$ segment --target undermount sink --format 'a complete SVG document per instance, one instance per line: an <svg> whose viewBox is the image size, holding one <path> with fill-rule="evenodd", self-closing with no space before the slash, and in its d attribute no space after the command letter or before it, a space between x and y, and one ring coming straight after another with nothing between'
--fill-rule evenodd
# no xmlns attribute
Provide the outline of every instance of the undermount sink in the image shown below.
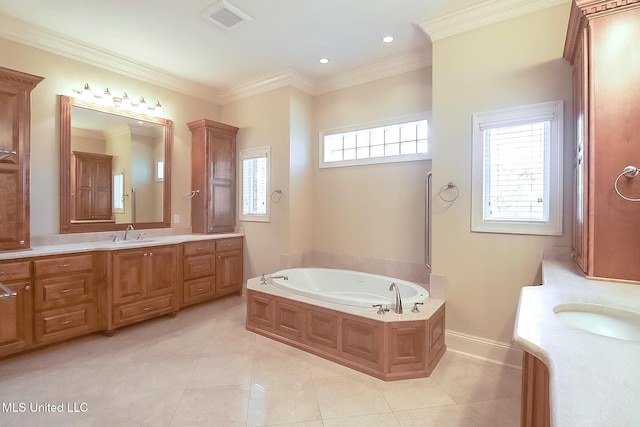
<svg viewBox="0 0 640 427"><path fill-rule="evenodd" d="M599 335L612 338L629 341L640 341L640 314L633 312L613 307L594 304L561 304L553 308L554 314L569 324L579 329Z"/></svg>
<svg viewBox="0 0 640 427"><path fill-rule="evenodd" d="M152 242L155 240L153 239L143 239L139 240L136 239L132 240L119 240L112 242L113 244L117 245L121 245L138 244Z"/></svg>

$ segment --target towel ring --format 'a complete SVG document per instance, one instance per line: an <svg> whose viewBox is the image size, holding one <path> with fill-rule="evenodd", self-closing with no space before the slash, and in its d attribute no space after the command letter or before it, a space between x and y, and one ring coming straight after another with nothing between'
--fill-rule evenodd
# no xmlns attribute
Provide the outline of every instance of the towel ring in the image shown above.
<svg viewBox="0 0 640 427"><path fill-rule="evenodd" d="M622 195L618 188L618 183L622 176L632 179L640 174L640 169L634 166L626 166L622 172L617 177L614 182L614 188L616 192L619 196L625 200L633 202L640 202L640 198L630 198Z"/></svg>
<svg viewBox="0 0 640 427"><path fill-rule="evenodd" d="M277 203L280 202L282 195L282 190L278 189L277 189L273 191L270 196L271 200L273 203ZM274 198L274 194L277 194L277 198L275 201Z"/></svg>
<svg viewBox="0 0 640 427"><path fill-rule="evenodd" d="M460 191L458 187L452 182L448 182L447 184L443 185L440 189L438 193L438 197L445 202L450 203L454 202L459 197L460 193ZM442 193L448 190L455 190L455 195L451 198L447 198L443 197Z"/></svg>

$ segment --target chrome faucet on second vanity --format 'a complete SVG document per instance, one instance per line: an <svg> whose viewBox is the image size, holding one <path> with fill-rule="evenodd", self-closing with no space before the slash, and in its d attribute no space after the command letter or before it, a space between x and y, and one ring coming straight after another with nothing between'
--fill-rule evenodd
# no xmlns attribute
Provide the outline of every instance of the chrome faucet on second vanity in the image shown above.
<svg viewBox="0 0 640 427"><path fill-rule="evenodd" d="M389 288L389 292L395 289L396 294L395 297L395 313L399 314L403 314L402 301L398 285L396 283L392 283Z"/></svg>
<svg viewBox="0 0 640 427"><path fill-rule="evenodd" d="M128 231L134 230L134 228L132 224L129 224L126 229L125 232L124 236L124 240L126 241L128 237Z"/></svg>

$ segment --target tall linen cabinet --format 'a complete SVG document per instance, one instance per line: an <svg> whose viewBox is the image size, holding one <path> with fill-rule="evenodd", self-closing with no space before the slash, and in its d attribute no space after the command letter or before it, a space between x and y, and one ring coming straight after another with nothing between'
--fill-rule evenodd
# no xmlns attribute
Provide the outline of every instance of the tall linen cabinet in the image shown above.
<svg viewBox="0 0 640 427"><path fill-rule="evenodd" d="M191 224L193 233L218 233L233 232L235 228L236 212L236 135L239 128L205 119L187 123L192 133L191 162L191 180L192 184L191 203Z"/></svg>
<svg viewBox="0 0 640 427"><path fill-rule="evenodd" d="M640 282L640 203L625 200L617 194L613 184L618 180L618 190L628 198L640 198L640 176L635 178L619 177L626 166L640 167L640 42L640 0L614 1L575 0L572 4L564 56L574 66L574 107L576 134L574 157L574 213L572 254L579 267L590 277Z"/></svg>

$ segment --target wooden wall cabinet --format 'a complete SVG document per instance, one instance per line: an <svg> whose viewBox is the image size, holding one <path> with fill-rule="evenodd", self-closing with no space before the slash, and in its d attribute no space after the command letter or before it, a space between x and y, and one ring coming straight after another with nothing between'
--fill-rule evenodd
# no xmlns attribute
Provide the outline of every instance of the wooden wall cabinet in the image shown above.
<svg viewBox="0 0 640 427"><path fill-rule="evenodd" d="M564 53L564 57L574 66L574 111L576 134L574 150L574 217L572 247L573 258L588 277L640 282L640 245L640 204L625 200L615 193L614 183L627 165L640 167L640 60L640 42L640 2L636 0L622 2L595 0L575 0L572 5ZM640 177L632 179L624 177L619 181L619 190L628 197L640 199Z"/></svg>
<svg viewBox="0 0 640 427"><path fill-rule="evenodd" d="M193 196L191 200L191 219L192 233L218 233L233 232L235 228L236 216L236 138L238 128L209 120L204 119L188 123L188 126L192 133L191 166L191 176Z"/></svg>
<svg viewBox="0 0 640 427"><path fill-rule="evenodd" d="M43 78L0 67L0 192L2 199L0 206L0 251L22 249L28 249L30 245L29 173L30 169L30 93Z"/></svg>
<svg viewBox="0 0 640 427"><path fill-rule="evenodd" d="M175 246L158 246L116 251L112 253L112 315L109 320L107 330L109 334L115 328L168 313L176 313L178 308L177 299L177 251Z"/></svg>
<svg viewBox="0 0 640 427"><path fill-rule="evenodd" d="M112 207L112 156L74 151L72 157L71 194L73 203L71 217L74 220L113 220Z"/></svg>
<svg viewBox="0 0 640 427"><path fill-rule="evenodd" d="M549 380L549 373L546 365L536 357L527 352L523 352L522 375L521 412L521 427L550 427L550 422Z"/></svg>
<svg viewBox="0 0 640 427"><path fill-rule="evenodd" d="M40 259L34 261L35 278L34 283L34 322L35 340L37 344L54 342L96 331L98 313L97 292L94 277L94 262L92 253Z"/></svg>
<svg viewBox="0 0 640 427"><path fill-rule="evenodd" d="M31 261L0 262L0 282L11 291L16 292L15 296L0 298L0 357L27 349L33 341L33 306L31 272Z"/></svg>

